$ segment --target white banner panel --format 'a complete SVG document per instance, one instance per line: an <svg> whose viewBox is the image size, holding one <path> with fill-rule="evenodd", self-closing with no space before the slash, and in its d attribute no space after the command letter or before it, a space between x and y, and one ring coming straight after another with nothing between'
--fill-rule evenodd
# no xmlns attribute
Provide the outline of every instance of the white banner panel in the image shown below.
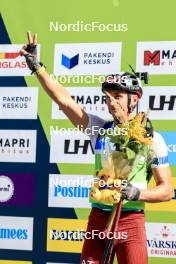
<svg viewBox="0 0 176 264"><path fill-rule="evenodd" d="M163 120L176 120L176 86L155 86L149 87L149 86L143 88L143 95L140 101L139 102L139 111L143 111L147 112L149 109L149 117L150 119Z"/></svg>
<svg viewBox="0 0 176 264"><path fill-rule="evenodd" d="M147 237L148 255L151 257L172 258L176 258L176 224L164 223L146 223L145 225L146 227Z"/></svg>
<svg viewBox="0 0 176 264"><path fill-rule="evenodd" d="M88 113L90 113L99 116L100 118L107 119L112 119L112 116L109 114L108 109L106 103L106 98L105 94L103 94L100 87L69 87L65 88L67 89L74 100ZM52 104L52 119L67 119L66 115L64 114L62 110L60 110L58 105L53 101Z"/></svg>
<svg viewBox="0 0 176 264"><path fill-rule="evenodd" d="M121 63L121 50L122 44L119 42L102 42L98 43L81 43L59 44L55 44L54 61L54 75L92 75L109 74L116 73L120 71Z"/></svg>
<svg viewBox="0 0 176 264"><path fill-rule="evenodd" d="M38 99L38 88L34 87L26 88L28 87L1 87L0 90L0 118L3 119L37 119Z"/></svg>
<svg viewBox="0 0 176 264"><path fill-rule="evenodd" d="M4 249L25 250L32 250L33 248L33 218L21 217L14 217L0 216L0 249Z"/></svg>
<svg viewBox="0 0 176 264"><path fill-rule="evenodd" d="M52 174L50 175L49 176L49 197L48 206L50 207L54 207L85 208L89 208L91 207L91 203L89 203L89 193L91 186L92 181L93 183L93 175L72 175Z"/></svg>
<svg viewBox="0 0 176 264"><path fill-rule="evenodd" d="M53 163L86 163L84 164L94 163L94 151L89 137L86 135L82 133L77 130L76 132L72 131L67 132L67 133L61 130L56 130L58 131L54 131L51 133L50 154L50 162Z"/></svg>
<svg viewBox="0 0 176 264"><path fill-rule="evenodd" d="M31 71L28 67L24 56L20 56L19 52L24 45L25 44L3 44L5 45L0 45L0 76L31 76ZM37 55L39 62L40 60L40 45L37 45Z"/></svg>
<svg viewBox="0 0 176 264"><path fill-rule="evenodd" d="M36 160L36 135L37 131L35 130L0 130L0 162L35 162Z"/></svg>
<svg viewBox="0 0 176 264"><path fill-rule="evenodd" d="M150 73L151 74L176 74L176 41L159 41L157 42L138 42L137 45L136 71L146 71Z"/></svg>

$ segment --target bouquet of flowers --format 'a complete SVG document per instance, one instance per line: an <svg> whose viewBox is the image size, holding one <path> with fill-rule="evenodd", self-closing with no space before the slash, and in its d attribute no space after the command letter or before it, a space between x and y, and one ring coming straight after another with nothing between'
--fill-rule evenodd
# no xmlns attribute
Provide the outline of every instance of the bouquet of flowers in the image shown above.
<svg viewBox="0 0 176 264"><path fill-rule="evenodd" d="M102 203L108 205L112 205L118 203L120 200L120 194L121 186L126 183L127 180L130 181L130 175L133 169L138 162L141 156L145 159L148 164L152 162L154 155L152 148L148 147L152 144L152 139L147 134L147 130L145 129L147 122L147 116L144 112L139 112L135 117L128 120L121 124L117 124L114 128L114 133L108 136L106 140L107 147L104 149L102 149L101 155L101 159L102 169L96 172L96 177L93 183L92 188L90 192L90 201ZM120 129L125 128L127 133L122 135L118 135L115 131ZM115 150L112 151L110 145L114 144Z"/></svg>
<svg viewBox="0 0 176 264"><path fill-rule="evenodd" d="M142 155L148 165L152 162L155 157L155 155L151 147L152 143L152 138L150 137L146 128L147 126L147 116L144 112L139 112L136 116L127 119L125 114L122 122L114 127L114 131L119 130L119 128L126 128L127 133L122 135L116 135L116 133L107 136L107 148L102 150L101 155L101 159L102 169L96 173L96 177L90 192L90 200L95 202L102 203L108 205L112 205L113 208L107 223L105 232L112 231L117 231L122 205L121 192L122 187L128 182L131 181L134 176L130 177L132 171L135 166L138 162ZM112 239L108 241L103 257L102 263L107 264L114 256L113 245L113 241ZM111 150L110 144L115 146L115 150ZM121 113L122 118L124 113Z"/></svg>

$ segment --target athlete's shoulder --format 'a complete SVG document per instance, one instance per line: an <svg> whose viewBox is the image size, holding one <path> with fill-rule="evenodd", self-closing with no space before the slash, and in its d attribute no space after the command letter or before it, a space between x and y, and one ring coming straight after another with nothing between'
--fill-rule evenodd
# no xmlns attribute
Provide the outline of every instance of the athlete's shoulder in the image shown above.
<svg viewBox="0 0 176 264"><path fill-rule="evenodd" d="M102 128L106 129L110 126L110 122L111 122L113 121L108 121L104 119L99 117L99 116L91 114L88 114L89 120L87 127L88 130L92 132L88 134L90 135L89 136L91 140L92 144L92 145L95 149L96 142L99 135L99 130ZM86 133L86 128L85 131Z"/></svg>
<svg viewBox="0 0 176 264"><path fill-rule="evenodd" d="M155 167L164 166L168 166L168 152L166 143L165 143L164 139L160 133L156 132L154 132L153 141L153 148L155 152L156 156L156 159L154 163L155 163Z"/></svg>
<svg viewBox="0 0 176 264"><path fill-rule="evenodd" d="M99 126L100 126L104 125L106 121L104 119L99 117L99 116L88 113L87 113L89 119L89 123L88 126L95 125L95 124Z"/></svg>
<svg viewBox="0 0 176 264"><path fill-rule="evenodd" d="M153 136L153 142L156 144L160 144L160 142L163 146L163 144L166 145L163 137L159 132L154 131Z"/></svg>

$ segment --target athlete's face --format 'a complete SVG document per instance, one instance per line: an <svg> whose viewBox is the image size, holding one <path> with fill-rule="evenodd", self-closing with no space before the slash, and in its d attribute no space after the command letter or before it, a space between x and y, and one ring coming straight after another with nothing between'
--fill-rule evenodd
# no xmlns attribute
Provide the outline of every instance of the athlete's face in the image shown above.
<svg viewBox="0 0 176 264"><path fill-rule="evenodd" d="M110 92L106 93L107 99L107 104L110 115L111 113L112 115L115 120L119 120L121 116L120 117L119 104L123 110L123 111L127 116L128 114L128 96L126 92L120 91L108 91ZM131 95L131 106L135 106L136 105L138 100L138 96L136 95Z"/></svg>
<svg viewBox="0 0 176 264"><path fill-rule="evenodd" d="M119 115L118 111L117 104L120 104L123 108L126 113L128 113L128 107L127 109L128 102L128 98L127 93L123 92L111 91L110 90L106 96L107 100L107 104L109 112L111 113L114 118L118 116L116 115Z"/></svg>

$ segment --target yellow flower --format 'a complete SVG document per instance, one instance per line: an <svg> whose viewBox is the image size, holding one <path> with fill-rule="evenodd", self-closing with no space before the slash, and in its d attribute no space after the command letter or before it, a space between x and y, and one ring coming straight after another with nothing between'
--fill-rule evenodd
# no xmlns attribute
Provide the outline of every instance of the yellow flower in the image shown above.
<svg viewBox="0 0 176 264"><path fill-rule="evenodd" d="M147 144L147 145L152 143L152 142L151 138L149 138L145 137L146 133L147 133L145 128L144 128L146 124L147 120L146 114L142 112L139 112L130 122L130 129L128 131L128 136L133 138L137 140L142 143Z"/></svg>

